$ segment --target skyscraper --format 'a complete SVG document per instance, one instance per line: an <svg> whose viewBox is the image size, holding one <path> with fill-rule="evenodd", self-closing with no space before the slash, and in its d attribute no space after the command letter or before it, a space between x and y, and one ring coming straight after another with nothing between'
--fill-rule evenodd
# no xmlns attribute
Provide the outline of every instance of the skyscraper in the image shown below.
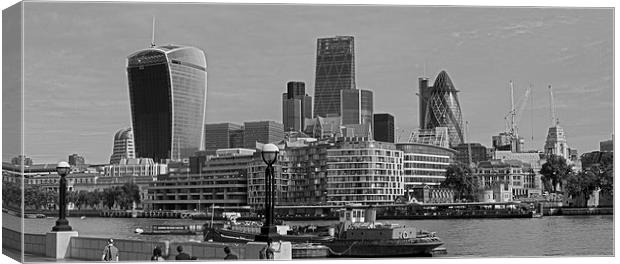
<svg viewBox="0 0 620 264"><path fill-rule="evenodd" d="M283 93L282 98L282 107L283 117L284 131L302 131L305 127L305 118L312 118L312 97L311 97L305 93L305 82L292 81L287 83L287 93Z"/></svg>
<svg viewBox="0 0 620 264"><path fill-rule="evenodd" d="M125 128L127 129L122 129L116 132L114 137L113 152L110 159L110 164L119 164L121 159L132 159L136 158L135 153L135 149L134 142L133 133L131 128Z"/></svg>
<svg viewBox="0 0 620 264"><path fill-rule="evenodd" d="M340 116L341 107L340 90L356 89L355 80L354 45L354 38L351 36L338 36L330 38L322 38L317 40L317 53L315 79L314 117L320 116L327 117Z"/></svg>
<svg viewBox="0 0 620 264"><path fill-rule="evenodd" d="M132 53L127 59L127 70L132 116L133 130L137 157L152 158L157 162L163 159L178 159L188 157L204 146L204 119L205 115L207 83L206 58L204 52L194 47L169 45L165 46L156 46L152 43L152 47Z"/></svg>
<svg viewBox="0 0 620 264"><path fill-rule="evenodd" d="M447 127L449 136L449 146L457 146L464 142L462 115L457 95L457 91L448 75L445 71L441 71L437 77L433 86L428 88L426 81L421 78L419 83L420 87L419 97L420 105L426 108L421 112L424 116L420 116L421 125L420 129L433 129L436 127Z"/></svg>
<svg viewBox="0 0 620 264"><path fill-rule="evenodd" d="M343 125L356 124L369 124L372 128L373 116L373 95L372 91L366 90L351 89L349 90L341 90L341 107L342 123Z"/></svg>
<svg viewBox="0 0 620 264"><path fill-rule="evenodd" d="M273 143L281 141L284 139L284 134L283 125L279 123L272 121L257 121L253 122L244 122L244 133L243 137L244 143L244 148L255 149L256 147L256 142L263 143Z"/></svg>
<svg viewBox="0 0 620 264"><path fill-rule="evenodd" d="M205 151L210 155L215 155L217 149L224 149L228 148L241 147L239 146L235 146L230 138L234 138L236 131L242 130L242 126L237 124L231 123L220 123L216 124L205 124Z"/></svg>
<svg viewBox="0 0 620 264"><path fill-rule="evenodd" d="M387 113L381 114L374 114L373 131L373 136L376 141L389 142L394 143L394 116Z"/></svg>

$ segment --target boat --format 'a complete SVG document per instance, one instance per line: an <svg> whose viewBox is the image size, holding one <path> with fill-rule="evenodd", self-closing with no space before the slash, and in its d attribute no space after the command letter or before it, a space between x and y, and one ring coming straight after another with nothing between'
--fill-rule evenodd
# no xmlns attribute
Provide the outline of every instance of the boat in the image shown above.
<svg viewBox="0 0 620 264"><path fill-rule="evenodd" d="M414 227L401 226L396 224L375 223L376 213L375 209L371 207L366 209L354 208L349 207L339 212L340 220L338 227L338 231L334 240L322 244L330 249L330 257L400 257L423 256L432 256L432 251L436 248L444 244L442 240L436 236L434 232L430 232L418 229Z"/></svg>
<svg viewBox="0 0 620 264"><path fill-rule="evenodd" d="M246 243L251 241L255 241L255 237L260 234L262 223L254 221L237 222L233 220L222 224L207 224L203 227L204 241L225 242L242 243ZM289 226L285 225L276 225L276 229L282 241L288 241L294 243L322 243L330 241L335 238L326 233L321 235L315 233L311 234L292 234Z"/></svg>
<svg viewBox="0 0 620 264"><path fill-rule="evenodd" d="M135 233L143 235L196 235L199 230L198 226L176 225L153 225L150 231L145 231L139 227L134 230Z"/></svg>

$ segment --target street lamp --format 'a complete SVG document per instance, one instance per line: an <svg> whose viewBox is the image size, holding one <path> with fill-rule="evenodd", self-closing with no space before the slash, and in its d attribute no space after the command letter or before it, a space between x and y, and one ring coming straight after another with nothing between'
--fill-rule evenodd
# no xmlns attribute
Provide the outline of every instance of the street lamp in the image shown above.
<svg viewBox="0 0 620 264"><path fill-rule="evenodd" d="M52 229L53 232L64 231L71 231L72 229L65 217L66 215L66 180L65 176L69 174L70 170L70 165L66 162L62 161L57 164L57 172L60 177L59 186L59 218L56 222L56 225Z"/></svg>
<svg viewBox="0 0 620 264"><path fill-rule="evenodd" d="M265 144L262 149L261 156L267 167L265 171L265 218L265 222L261 229L261 234L256 237L256 241L261 241L265 242L269 241L269 238L277 236L277 230L273 223L274 223L274 201L273 197L274 183L274 170L272 165L276 162L279 151L278 147L273 144Z"/></svg>

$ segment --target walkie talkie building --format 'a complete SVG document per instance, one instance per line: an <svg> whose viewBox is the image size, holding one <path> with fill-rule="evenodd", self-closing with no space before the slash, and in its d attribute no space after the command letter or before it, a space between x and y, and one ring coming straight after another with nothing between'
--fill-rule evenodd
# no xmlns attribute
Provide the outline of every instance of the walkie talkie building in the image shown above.
<svg viewBox="0 0 620 264"><path fill-rule="evenodd" d="M136 157L151 158L158 162L164 159L171 159L175 160L191 156L204 145L204 125L207 85L206 58L204 52L194 47L168 45L164 46L156 46L135 52L127 57L127 71Z"/></svg>
<svg viewBox="0 0 620 264"><path fill-rule="evenodd" d="M449 145L453 147L458 145L464 143L463 123L460 105L457 95L458 90L456 90L449 76L445 71L441 71L437 77L432 87L427 86L428 80L424 78L420 79L419 95L420 99L420 129L433 129L437 127L448 127Z"/></svg>

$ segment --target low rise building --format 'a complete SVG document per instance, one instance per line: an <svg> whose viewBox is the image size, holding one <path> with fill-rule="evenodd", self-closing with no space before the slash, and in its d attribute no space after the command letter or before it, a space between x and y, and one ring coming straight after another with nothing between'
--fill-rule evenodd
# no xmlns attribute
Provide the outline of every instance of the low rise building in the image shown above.
<svg viewBox="0 0 620 264"><path fill-rule="evenodd" d="M449 148L435 145L420 143L397 143L396 148L403 152L403 176L405 193L419 186L427 186L435 188L439 186L445 179L446 171L447 167L453 162L457 151Z"/></svg>
<svg viewBox="0 0 620 264"><path fill-rule="evenodd" d="M539 178L529 164L516 160L492 160L490 161L480 162L472 175L477 178L479 182L479 187L483 190L488 190L496 188L501 185L504 185L500 189L510 190L511 194L511 198L528 197L541 194L542 186ZM502 201L506 201L506 199L502 197Z"/></svg>
<svg viewBox="0 0 620 264"><path fill-rule="evenodd" d="M128 159L123 158L116 164L112 164L104 167L104 176L111 177L136 176L155 176L167 173L167 165L163 164L155 163L152 159L148 158L144 158Z"/></svg>

